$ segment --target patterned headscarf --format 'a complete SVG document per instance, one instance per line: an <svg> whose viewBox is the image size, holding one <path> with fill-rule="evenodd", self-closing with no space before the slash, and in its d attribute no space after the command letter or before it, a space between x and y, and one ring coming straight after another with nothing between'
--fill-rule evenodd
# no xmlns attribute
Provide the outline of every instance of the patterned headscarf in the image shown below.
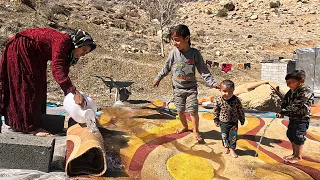
<svg viewBox="0 0 320 180"><path fill-rule="evenodd" d="M92 37L87 33L85 32L80 29L70 35L72 40L72 42L74 46L74 48L80 48L78 47L89 45L91 47L90 52L94 50L96 47L96 45ZM71 58L72 60L70 64L73 65L77 63L78 59L73 57L73 50L71 53Z"/></svg>
<svg viewBox="0 0 320 180"><path fill-rule="evenodd" d="M96 47L96 45L93 39L89 34L84 31L83 31L80 29L75 32L76 33L71 34L71 38L73 43L75 47L75 48L79 48L79 47L88 45L91 46L91 50L90 51L94 50Z"/></svg>

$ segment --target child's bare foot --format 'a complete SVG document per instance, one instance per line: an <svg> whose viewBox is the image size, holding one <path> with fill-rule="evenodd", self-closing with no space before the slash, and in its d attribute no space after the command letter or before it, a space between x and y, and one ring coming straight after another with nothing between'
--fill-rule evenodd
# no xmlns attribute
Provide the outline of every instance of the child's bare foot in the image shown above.
<svg viewBox="0 0 320 180"><path fill-rule="evenodd" d="M294 155L287 155L289 156L285 156L282 158L286 161L294 157Z"/></svg>
<svg viewBox="0 0 320 180"><path fill-rule="evenodd" d="M181 134L182 133L190 131L188 129L188 127L183 127L185 128L177 129L176 132L177 134Z"/></svg>
<svg viewBox="0 0 320 180"><path fill-rule="evenodd" d="M230 152L232 157L237 158L238 158L238 155L236 153L234 149L230 148Z"/></svg>
<svg viewBox="0 0 320 180"><path fill-rule="evenodd" d="M297 157L293 157L293 158L287 160L289 163L293 164L298 162L302 160L302 158Z"/></svg>
<svg viewBox="0 0 320 180"><path fill-rule="evenodd" d="M30 134L32 134L36 136L42 137L51 136L51 134L47 131L41 128L38 129L34 131L30 132Z"/></svg>
<svg viewBox="0 0 320 180"><path fill-rule="evenodd" d="M229 148L225 148L225 154L229 154L230 153L230 149Z"/></svg>

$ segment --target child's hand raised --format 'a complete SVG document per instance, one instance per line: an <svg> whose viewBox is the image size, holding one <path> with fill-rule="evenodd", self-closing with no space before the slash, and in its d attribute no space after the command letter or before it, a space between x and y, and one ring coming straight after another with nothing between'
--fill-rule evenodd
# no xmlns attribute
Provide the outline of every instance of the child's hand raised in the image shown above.
<svg viewBox="0 0 320 180"><path fill-rule="evenodd" d="M156 87L160 86L159 85L159 81L155 80L153 82L153 86Z"/></svg>

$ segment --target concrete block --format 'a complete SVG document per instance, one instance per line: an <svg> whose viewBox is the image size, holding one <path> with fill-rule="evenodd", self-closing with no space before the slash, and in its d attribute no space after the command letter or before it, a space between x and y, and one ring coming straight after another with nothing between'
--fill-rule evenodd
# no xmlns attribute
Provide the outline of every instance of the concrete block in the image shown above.
<svg viewBox="0 0 320 180"><path fill-rule="evenodd" d="M11 133L0 134L0 168L9 169L26 169L37 170L45 172L49 172L49 167L52 160L54 147L55 143L55 139L51 137L39 137L27 134Z"/></svg>

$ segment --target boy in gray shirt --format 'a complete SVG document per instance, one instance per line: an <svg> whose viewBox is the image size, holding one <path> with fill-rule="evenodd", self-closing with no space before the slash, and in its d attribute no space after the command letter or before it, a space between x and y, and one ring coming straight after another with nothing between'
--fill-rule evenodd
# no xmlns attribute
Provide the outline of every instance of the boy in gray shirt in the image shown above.
<svg viewBox="0 0 320 180"><path fill-rule="evenodd" d="M203 140L199 134L199 129L198 131L199 124L197 90L197 83L195 75L195 67L206 82L210 87L219 88L219 86L216 82L212 76L205 63L200 53L197 49L190 47L190 32L187 26L183 25L179 25L171 29L170 34L175 46L175 48L169 53L168 58L163 69L157 76L153 82L153 86L158 86L160 81L173 69L172 82L174 94L174 102L177 108L179 118L184 128L177 130L177 133L182 133L188 131L188 124L186 119L185 112L186 111L190 113L192 122L194 127L193 132L197 141L199 142L203 142Z"/></svg>

